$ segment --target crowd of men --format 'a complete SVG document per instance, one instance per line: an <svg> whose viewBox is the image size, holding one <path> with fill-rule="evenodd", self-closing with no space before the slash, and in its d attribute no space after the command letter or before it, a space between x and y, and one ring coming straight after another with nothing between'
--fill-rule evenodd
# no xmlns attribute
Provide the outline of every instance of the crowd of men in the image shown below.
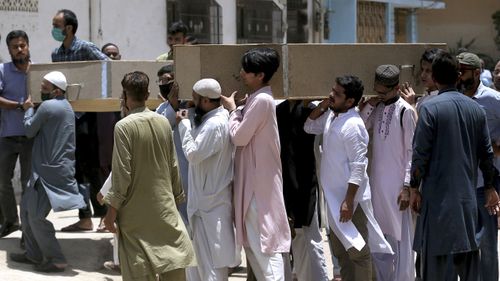
<svg viewBox="0 0 500 281"><path fill-rule="evenodd" d="M123 76L119 113L74 112L66 97L68 82L63 72L53 71L43 76L40 92L41 103L35 104L27 93L26 78L30 66L29 39L24 31L14 30L5 37L12 62L0 64L0 237L22 229L21 253L9 253L11 261L31 264L39 272L62 272L68 265L51 222L46 218L50 211L79 209L79 221L60 231L93 231L92 214L102 219L96 230L114 232L114 260L104 263L107 268L121 271L124 280L228 280L229 271L241 263L240 251L244 249L248 263L248 280L328 280L320 226L325 224L338 273L334 280L363 280L396 281L427 280L498 280L497 215L500 211L499 189L500 116L500 61L494 69L492 89L481 81L482 65L478 55L467 52L454 56L441 49L427 49L420 59L421 78L427 92L419 99L410 84L400 80L400 69L394 65L380 65L374 71L373 97L363 98L366 85L356 76L348 74L334 78L329 96L322 101L296 100L275 101L269 83L280 64L280 57L274 49L263 47L252 48L242 56L240 76L250 93L241 99L223 95L219 82L211 78L200 79L192 87L192 101L181 101L172 65L166 65L157 72L159 95L163 102L154 112L146 107L150 77L137 70ZM52 35L62 45L52 52L52 62L68 61L121 59L119 47L110 43L99 49L93 44L75 37L78 23L75 13L61 9L54 17ZM11 180L17 159L21 164L22 196L19 221ZM187 27L179 22L170 27L168 45L187 43ZM160 61L173 59L171 52L157 57Z"/></svg>

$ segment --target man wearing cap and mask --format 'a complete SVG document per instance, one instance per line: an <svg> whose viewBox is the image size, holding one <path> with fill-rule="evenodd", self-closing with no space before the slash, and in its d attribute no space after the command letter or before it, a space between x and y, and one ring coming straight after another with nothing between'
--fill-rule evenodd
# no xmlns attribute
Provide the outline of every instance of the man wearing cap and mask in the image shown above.
<svg viewBox="0 0 500 281"><path fill-rule="evenodd" d="M381 65L376 68L373 90L378 95L369 99L362 109L360 114L364 121L367 129L373 131L370 141L372 146L372 154L369 175L375 219L379 224L386 239L391 245L395 255L375 253L373 257L378 281L412 281L416 278L413 264L412 235L412 223L411 212L408 208L409 202L409 190L412 149L412 142L417 119L415 109L399 96L399 80L400 72L398 67L394 65Z"/></svg>
<svg viewBox="0 0 500 281"><path fill-rule="evenodd" d="M67 263L60 246L55 236L55 231L51 222L46 219L51 209L56 212L86 207L83 198L79 193L77 183L74 177L75 168L75 123L73 110L65 97L67 85L66 78L61 72L53 71L44 76L41 85L41 96L42 102L35 113L31 99L27 99L23 106L25 110L24 124L27 136L34 138L32 161L32 173L29 185L24 193L21 205L22 229L25 240L26 252L21 254L12 253L10 257L13 261L34 264L35 271L48 272L59 272L65 270Z"/></svg>
<svg viewBox="0 0 500 281"><path fill-rule="evenodd" d="M215 281L228 280L228 267L234 263L235 255L235 243L232 214L232 194L233 162L232 158L234 147L231 142L229 132L229 114L221 105L221 87L216 80L208 78L200 80L194 84L192 95L195 106L195 116L192 124L184 110L177 112L178 129L181 137L183 150L189 163L189 188L187 212L192 233L192 240L198 262L198 267L188 269L188 281L200 281L204 280Z"/></svg>
<svg viewBox="0 0 500 281"><path fill-rule="evenodd" d="M500 93L491 88L485 86L480 78L481 68L482 67L480 58L475 54L467 52L462 52L457 57L460 69L460 77L458 87L461 92L475 100L486 112L487 122L492 145L495 153L494 165L498 170L500 167L500 160L498 157L500 153ZM486 281L493 280L497 281L499 276L498 253L498 240L497 218L489 214L485 207L485 189L480 169L478 173L477 190L477 202L483 228L480 245L481 257L480 263L482 280ZM498 176L497 174L495 185L498 191Z"/></svg>

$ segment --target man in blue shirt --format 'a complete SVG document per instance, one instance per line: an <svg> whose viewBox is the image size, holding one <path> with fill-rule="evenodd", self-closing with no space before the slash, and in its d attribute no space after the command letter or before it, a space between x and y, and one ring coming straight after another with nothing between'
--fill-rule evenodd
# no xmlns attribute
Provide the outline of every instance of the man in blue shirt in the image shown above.
<svg viewBox="0 0 500 281"><path fill-rule="evenodd" d="M499 212L499 198L493 186L494 178L493 155L485 112L477 103L457 91L456 82L459 77L458 64L455 58L447 53L437 54L432 65L432 77L439 91L438 95L422 104L414 136L411 172L410 204L413 210L419 213L414 240L414 250L422 252L422 279L428 281L445 280L448 268L451 264L462 280L480 280L478 232L481 220L478 214L478 208L486 208L491 215ZM478 165L482 172L484 181L485 204L478 207L476 191L478 175Z"/></svg>
<svg viewBox="0 0 500 281"><path fill-rule="evenodd" d="M79 221L61 229L61 231L82 231L93 230L92 215L89 201L91 201L94 211L94 216L103 218L106 213L106 209L97 202L96 196L108 175L100 173L99 154L99 144L97 130L97 117L95 112L88 112L86 113L76 112L76 177L80 188L88 207L79 210ZM71 10L63 9L57 12L52 21L52 37L57 41L62 42L61 46L55 49L52 53L52 62L77 61L110 60L107 56L101 52L99 48L94 44L80 39L75 36L78 28L78 21L76 15ZM87 185L91 188L87 190Z"/></svg>
<svg viewBox="0 0 500 281"><path fill-rule="evenodd" d="M21 171L21 184L24 191L30 175L31 167L31 158L32 140L27 139L23 123L24 110L22 105L27 97L26 81L27 73L30 63L29 39L26 33L21 30L14 30L8 34L6 40L8 48L12 61L8 63L0 64L0 153L0 214L1 212L0 221L3 225L0 229L0 237L3 237L19 229L20 229L15 196L12 184L12 180L16 163L19 158Z"/></svg>
<svg viewBox="0 0 500 281"><path fill-rule="evenodd" d="M472 98L485 110L490 137L495 156L494 164L497 170L500 166L498 155L500 155L500 93L495 90L484 85L480 78L482 65L481 60L475 53L463 52L457 56L460 67L460 71L459 90L464 94ZM477 185L477 201L482 230L481 240L479 245L481 253L480 269L482 281L495 281L499 280L498 249L497 241L498 237L497 220L496 216L490 215L484 207L485 203L485 189L481 174L479 174ZM498 179L496 183L498 186Z"/></svg>

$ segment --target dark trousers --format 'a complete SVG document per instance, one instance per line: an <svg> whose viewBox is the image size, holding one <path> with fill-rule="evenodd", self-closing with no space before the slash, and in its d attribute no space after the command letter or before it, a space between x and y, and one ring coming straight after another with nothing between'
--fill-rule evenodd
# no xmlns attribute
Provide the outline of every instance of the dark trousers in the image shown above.
<svg viewBox="0 0 500 281"><path fill-rule="evenodd" d="M498 241L498 223L496 215L490 215L484 205L486 204L485 199L484 188L478 188L477 193L478 213L480 220L481 233L480 248L480 265L481 281L499 281Z"/></svg>
<svg viewBox="0 0 500 281"><path fill-rule="evenodd" d="M92 217L92 211L90 205L91 201L95 217L103 217L107 211L106 207L101 205L97 201L96 196L108 176L111 169L111 158L113 146L113 133L114 125L118 120L116 113L92 113L88 112L76 119L76 149L75 153L76 161L76 173L75 177L79 185L79 191L83 196L87 207L79 210L79 219Z"/></svg>
<svg viewBox="0 0 500 281"><path fill-rule="evenodd" d="M459 276L461 281L480 281L480 276L479 267L480 259L478 250L474 251L447 255L434 256L426 255L424 251L422 255L422 280L429 281L437 281L450 280L449 272L450 264L451 264L454 270ZM456 277L454 280L458 280Z"/></svg>
<svg viewBox="0 0 500 281"><path fill-rule="evenodd" d="M367 244L359 251L352 247L346 250L341 242L337 237L332 230L331 235L334 255L338 258L340 266L340 271L343 281L366 281L372 279L372 261L369 246ZM367 218L360 206L358 206L355 211L352 218L352 222L365 241L368 241L368 235Z"/></svg>
<svg viewBox="0 0 500 281"><path fill-rule="evenodd" d="M83 180L78 182L79 186L79 191L83 196L87 207L79 210L79 218L92 218L92 211L90 205L91 201L95 217L104 217L107 211L106 206L100 205L98 202L96 197L109 173L108 171L105 177L105 172L100 168L89 168L85 173L85 181Z"/></svg>
<svg viewBox="0 0 500 281"><path fill-rule="evenodd" d="M0 137L0 224L4 223L9 224L19 223L19 218L17 210L17 205L12 181L17 160L19 159L21 173L20 178L23 192L25 190L31 174L31 166L32 148L33 140L23 136L19 136L17 137Z"/></svg>

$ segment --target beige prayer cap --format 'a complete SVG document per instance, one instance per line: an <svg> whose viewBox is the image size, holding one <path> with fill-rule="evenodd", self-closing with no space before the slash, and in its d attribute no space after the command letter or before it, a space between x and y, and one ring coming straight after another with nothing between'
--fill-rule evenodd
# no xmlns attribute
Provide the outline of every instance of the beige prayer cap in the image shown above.
<svg viewBox="0 0 500 281"><path fill-rule="evenodd" d="M210 78L206 78L200 80L195 83L192 90L201 96L206 97L210 99L219 99L221 96L221 87L219 83L214 79Z"/></svg>
<svg viewBox="0 0 500 281"><path fill-rule="evenodd" d="M397 66L388 64L389 65L382 65L378 66L375 72L375 83L388 87L392 87L398 84L399 82L399 78L400 72L398 67Z"/></svg>
<svg viewBox="0 0 500 281"><path fill-rule="evenodd" d="M58 88L64 91L66 91L67 85L66 77L65 76L62 72L56 71L52 71L44 76L43 78Z"/></svg>

